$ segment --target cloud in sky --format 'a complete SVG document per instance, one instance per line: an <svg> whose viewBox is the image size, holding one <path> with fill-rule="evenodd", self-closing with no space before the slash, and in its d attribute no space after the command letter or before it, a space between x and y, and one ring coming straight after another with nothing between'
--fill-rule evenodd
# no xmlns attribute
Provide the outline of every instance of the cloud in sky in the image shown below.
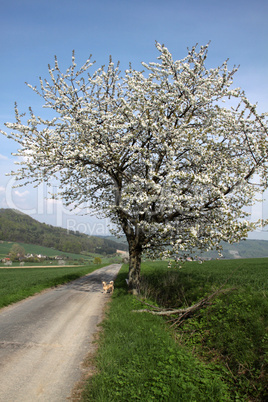
<svg viewBox="0 0 268 402"><path fill-rule="evenodd" d="M24 198L29 194L31 193L27 190L24 191L14 190L14 194L15 196L20 198Z"/></svg>

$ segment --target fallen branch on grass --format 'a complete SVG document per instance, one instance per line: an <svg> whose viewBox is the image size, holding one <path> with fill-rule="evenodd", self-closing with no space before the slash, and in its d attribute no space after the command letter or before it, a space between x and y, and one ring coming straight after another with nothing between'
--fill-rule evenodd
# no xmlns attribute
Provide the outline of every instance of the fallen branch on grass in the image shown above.
<svg viewBox="0 0 268 402"><path fill-rule="evenodd" d="M170 321L174 323L170 327L177 325L178 326L186 319L192 315L197 311L204 307L206 307L212 304L212 299L218 295L222 293L226 293L235 290L235 288L223 289L226 284L230 278L240 267L240 266L235 269L222 285L214 292L210 295L204 298L197 303L192 306L186 308L174 309L162 309L158 307L145 302L140 299L138 299L140 302L152 308L150 309L131 310L134 312L141 313L146 312L154 315L165 316L179 315L179 317L173 317Z"/></svg>
<svg viewBox="0 0 268 402"><path fill-rule="evenodd" d="M222 286L210 295L204 298L197 303L191 306L186 308L174 309L162 309L158 307L146 303L139 299L142 303L147 305L153 309L147 309L133 310L133 312L140 313L146 312L154 315L165 316L179 315L179 317L174 317L171 321L174 323L170 326L180 325L182 321L192 315L197 311L204 307L206 307L212 304L212 299L218 295L224 293L234 290L234 288L230 289L222 289Z"/></svg>
<svg viewBox="0 0 268 402"><path fill-rule="evenodd" d="M221 293L225 293L234 289L227 289L223 290L219 289L212 294L204 298L197 303L192 306L186 308L176 309L162 309L160 308L145 302L140 299L138 299L140 302L153 308L154 309L148 309L132 310L132 312L136 312L141 313L146 312L150 313L154 315L167 316L177 314L189 314L207 305L211 304L210 300L211 300L217 295Z"/></svg>

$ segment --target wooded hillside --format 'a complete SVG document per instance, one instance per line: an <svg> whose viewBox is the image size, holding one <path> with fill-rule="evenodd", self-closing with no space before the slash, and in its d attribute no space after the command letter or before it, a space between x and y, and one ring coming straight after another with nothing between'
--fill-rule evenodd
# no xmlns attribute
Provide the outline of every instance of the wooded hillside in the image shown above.
<svg viewBox="0 0 268 402"><path fill-rule="evenodd" d="M110 240L95 236L90 236L77 232L71 231L58 227L39 222L27 215L15 210L9 209L0 209L0 240L26 243L39 245L47 247L51 247L64 252L77 253L86 252L102 254L111 254L115 253L117 249L127 250L127 245Z"/></svg>

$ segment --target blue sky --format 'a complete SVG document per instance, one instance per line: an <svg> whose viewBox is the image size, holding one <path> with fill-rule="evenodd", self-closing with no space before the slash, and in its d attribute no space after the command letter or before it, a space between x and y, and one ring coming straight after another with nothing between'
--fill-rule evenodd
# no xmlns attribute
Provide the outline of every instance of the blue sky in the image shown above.
<svg viewBox="0 0 268 402"><path fill-rule="evenodd" d="M25 85L25 81L33 85L38 84L38 77L48 77L47 64L53 64L54 54L58 56L60 66L64 69L69 66L73 48L76 54L77 64L81 65L91 53L97 65L107 64L110 53L115 61L120 60L123 71L131 61L135 68L140 68L140 61L155 61L157 54L154 44L156 40L166 45L176 59L186 57L187 49L197 43L203 45L211 41L207 63L211 67L216 67L229 57L229 67L240 65L234 81L235 85L243 88L251 102L258 102L258 112L268 111L268 0L201 0L131 0L7 0L0 3L0 49L1 53L0 76L0 128L4 130L4 122L14 121L14 101L18 103L21 112L27 111L28 106L32 106L37 115L42 105L40 98ZM47 188L37 189L30 187L11 189L12 181L4 175L13 168L15 158L10 155L17 150L16 144L0 135L0 207L13 207L19 209L37 219L54 225L73 226L73 229L99 234L103 231L107 231L107 221L101 221L91 217L78 217L60 206L44 200ZM253 209L253 216L268 218L267 203ZM267 232L258 232L255 237L268 239Z"/></svg>

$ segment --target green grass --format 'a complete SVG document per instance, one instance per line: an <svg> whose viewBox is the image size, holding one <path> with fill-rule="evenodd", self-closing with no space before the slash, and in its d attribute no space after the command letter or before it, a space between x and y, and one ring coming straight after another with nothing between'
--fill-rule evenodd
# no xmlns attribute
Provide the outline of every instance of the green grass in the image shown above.
<svg viewBox="0 0 268 402"><path fill-rule="evenodd" d="M127 292L124 279L127 275L126 266L121 270L115 283L115 290L107 316L103 323L103 329L95 362L97 373L89 380L84 395L84 401L200 401L267 401L267 393L268 339L267 335L268 323L267 275L268 271L268 259L245 260L211 261L200 265L194 262L185 264L182 269L169 268L166 262L147 262L142 265L142 293L145 300L166 307L178 307L191 305L213 291L229 278L226 288L233 288L228 293L219 295L211 306L201 310L179 327L170 329L171 323L165 319L145 313L135 313L131 310L145 307Z"/></svg>
<svg viewBox="0 0 268 402"><path fill-rule="evenodd" d="M70 267L48 268L14 268L0 269L0 308L21 300L45 289L74 280L105 265L104 263L100 265L90 265L82 267Z"/></svg>
<svg viewBox="0 0 268 402"><path fill-rule="evenodd" d="M144 282L143 287L149 287L145 290L150 298L150 290L154 299L159 299L160 303L175 306L182 305L186 303L191 304L197 301L205 296L206 292L211 291L213 287L219 287L228 279L228 287L235 286L253 292L267 292L268 288L268 258L258 259L225 260L217 261L219 260L208 261L201 264L194 262L188 262L184 264L179 268L174 264L170 269L165 261L149 262L144 263L142 268L144 273L143 278Z"/></svg>
<svg viewBox="0 0 268 402"><path fill-rule="evenodd" d="M182 401L266 401L268 397L266 386L268 382L267 368L268 364L268 259L250 259L245 260L211 261L200 264L194 262L185 264L180 268L176 267L168 268L168 263L160 261L142 263L142 295L145 300L164 307L179 307L191 305L213 291L228 279L225 287L231 289L228 293L219 295L210 306L201 310L179 327L171 329L166 319L144 313L135 313L131 310L143 308L143 304L127 292L125 280L128 268L124 265L115 282L115 289L99 341L100 346L94 362L97 372L89 381L84 392L84 401ZM89 266L77 267L0 269L0 307L20 300L46 288L70 281L92 271L100 266Z"/></svg>
<svg viewBox="0 0 268 402"><path fill-rule="evenodd" d="M63 256L67 258L66 265L75 265L92 264L96 256L102 259L102 263L106 264L115 263L121 263L122 259L121 255L110 256L108 255L106 256L94 253L88 253L78 254L63 252L50 248L37 245L28 244L24 243L16 243L23 247L26 253L37 255L41 254L48 257ZM4 258L7 257L14 242L0 241L0 261ZM50 266L51 265L58 265L58 260L46 260L46 259L39 262L30 262L26 261L24 264L25 267L29 266L44 265ZM12 267L20 266L20 262L13 262ZM0 269L5 267L4 263L0 262Z"/></svg>
<svg viewBox="0 0 268 402"><path fill-rule="evenodd" d="M53 257L59 255L63 255L71 259L77 259L82 258L80 257L87 259L91 256L78 254L64 252L60 251L50 248L37 245L23 243L11 242L9 242L5 241L0 243L0 259L7 257L13 244L20 244L24 249L26 253L38 254L45 255L49 257Z"/></svg>
<svg viewBox="0 0 268 402"><path fill-rule="evenodd" d="M101 336L100 346L96 362L99 374L92 377L88 384L84 394L84 401L162 401L213 401L217 400L228 401L229 395L225 385L217 374L213 372L210 366L198 361L186 348L178 347L170 332L166 330L163 319L145 314L132 313L132 310L143 306L134 298L128 294L125 286L126 266L119 274L116 281L116 286L111 305L103 325L104 330Z"/></svg>

